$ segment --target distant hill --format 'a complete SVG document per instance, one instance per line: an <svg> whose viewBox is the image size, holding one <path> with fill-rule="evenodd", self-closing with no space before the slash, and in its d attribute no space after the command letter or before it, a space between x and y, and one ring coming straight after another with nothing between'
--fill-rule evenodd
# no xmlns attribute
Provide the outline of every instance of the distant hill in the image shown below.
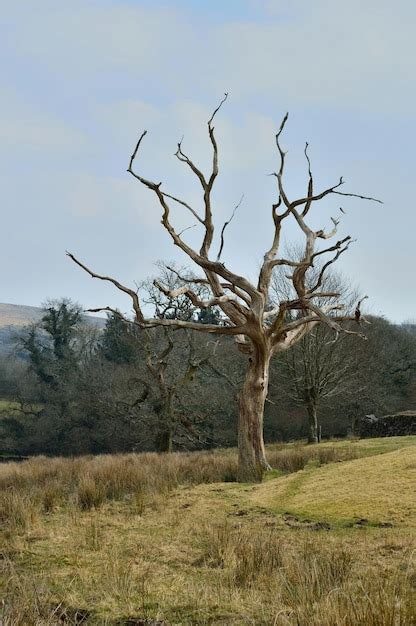
<svg viewBox="0 0 416 626"><path fill-rule="evenodd" d="M24 326L37 321L42 317L42 309L37 307L21 305L7 304L0 303L0 329L11 326L18 327Z"/></svg>
<svg viewBox="0 0 416 626"><path fill-rule="evenodd" d="M0 303L0 354L9 353L13 345L13 341L15 334L25 326L40 320L43 314L43 309L39 307ZM91 316L85 316L86 321L91 324L100 328L103 328L105 324L105 319Z"/></svg>
<svg viewBox="0 0 416 626"><path fill-rule="evenodd" d="M416 323L410 322L406 322L402 324L401 323L401 328L402 328L411 334L416 335Z"/></svg>

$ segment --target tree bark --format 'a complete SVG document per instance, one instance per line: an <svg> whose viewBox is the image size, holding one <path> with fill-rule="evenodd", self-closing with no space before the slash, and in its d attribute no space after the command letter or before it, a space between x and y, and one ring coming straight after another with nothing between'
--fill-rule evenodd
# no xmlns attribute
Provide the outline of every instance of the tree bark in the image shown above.
<svg viewBox="0 0 416 626"><path fill-rule="evenodd" d="M268 391L269 368L271 355L269 351L256 348L250 358L243 387L238 397L239 413L238 438L238 481L243 482L260 482L265 471L271 469L266 457L263 435L263 424L264 406Z"/></svg>
<svg viewBox="0 0 416 626"><path fill-rule="evenodd" d="M174 416L172 404L172 398L171 394L163 392L163 396L162 405L158 411L157 420L157 428L155 436L155 447L158 452L172 452L173 446L174 422Z"/></svg>
<svg viewBox="0 0 416 626"><path fill-rule="evenodd" d="M317 407L313 402L308 405L308 443L319 443L319 429L317 415Z"/></svg>
<svg viewBox="0 0 416 626"><path fill-rule="evenodd" d="M173 442L173 436L172 429L168 423L162 417L162 423L159 423L158 430L156 434L155 441L155 447L158 452L172 452Z"/></svg>

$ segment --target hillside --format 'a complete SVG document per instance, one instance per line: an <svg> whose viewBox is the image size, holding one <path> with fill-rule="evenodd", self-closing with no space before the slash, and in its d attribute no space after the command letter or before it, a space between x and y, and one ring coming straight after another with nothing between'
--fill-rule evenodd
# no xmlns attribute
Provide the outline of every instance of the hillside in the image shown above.
<svg viewBox="0 0 416 626"><path fill-rule="evenodd" d="M41 308L30 306L0 303L0 329L11 326L16 327L21 327L37 321L41 318L42 312Z"/></svg>
<svg viewBox="0 0 416 626"><path fill-rule="evenodd" d="M34 458L25 463L0 465L0 485L4 487L2 524L4 537L3 576L5 622L18 625L58 623L119 626L228 625L324 626L366 624L377 626L410 626L416 623L414 584L416 580L414 487L416 460L416 437L330 443L313 446L292 445L268 446L268 457L275 470L261 485L231 483L237 466L234 449L208 453L134 454L63 459Z"/></svg>
<svg viewBox="0 0 416 626"><path fill-rule="evenodd" d="M42 309L39 307L2 303L0 303L0 353L6 354L12 349L14 335L25 326L39 321L42 316ZM105 319L93 316L85 316L86 321L100 328L105 325Z"/></svg>

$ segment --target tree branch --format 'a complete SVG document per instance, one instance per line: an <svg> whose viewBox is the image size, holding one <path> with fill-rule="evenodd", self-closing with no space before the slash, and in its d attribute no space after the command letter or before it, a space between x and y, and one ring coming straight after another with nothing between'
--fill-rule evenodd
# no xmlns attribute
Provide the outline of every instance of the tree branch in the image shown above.
<svg viewBox="0 0 416 626"><path fill-rule="evenodd" d="M219 250L217 257L217 261L219 261L223 250L224 244L224 236L225 230L227 227L231 222L234 217L235 214L242 202L244 198L244 194L243 193L237 205L234 208L230 218L224 224L221 231L221 242Z"/></svg>
<svg viewBox="0 0 416 626"><path fill-rule="evenodd" d="M97 274L91 270L77 259L73 254L67 252L67 254L72 260L92 277L109 282L116 286L117 288L131 297L136 317L135 321L127 319L114 309L110 307L102 307L94 309L87 309L91 312L109 311L117 315L123 320L137 325L143 328L150 328L158 326L170 327L174 329L187 328L201 332L206 332L218 334L237 335L244 334L245 330L244 324L240 326L221 326L206 324L200 324L196 322L180 320L172 320L155 318L149 319L145 319L141 310L138 294L134 291L123 285L118 281L111 277Z"/></svg>
<svg viewBox="0 0 416 626"><path fill-rule="evenodd" d="M108 307L104 307L86 309L86 311L95 313L108 311L113 313L127 323L136 325L141 328L154 328L159 326L171 328L173 330L184 329L195 330L199 332L205 332L213 334L218 334L238 336L239 335L244 334L246 329L244 327L230 326L220 326L212 324L205 324L194 322L179 320L173 320L162 318L145 319L142 323L127 318L114 308Z"/></svg>
<svg viewBox="0 0 416 626"><path fill-rule="evenodd" d="M86 272L93 278L112 283L116 288L130 296L132 300L136 318L138 322L144 322L144 317L142 313L139 298L137 292L123 285L118 281L112 277L98 274L94 272L81 262L71 253L67 251L66 254L69 258Z"/></svg>
<svg viewBox="0 0 416 626"><path fill-rule="evenodd" d="M187 296L195 307L204 309L229 302L234 302L236 300L225 295L218 297L214 297L207 300L203 300L198 297L196 293L192 291L189 287L185 286L172 290L161 284L159 281L155 280L153 284L166 296L173 299L181 295Z"/></svg>

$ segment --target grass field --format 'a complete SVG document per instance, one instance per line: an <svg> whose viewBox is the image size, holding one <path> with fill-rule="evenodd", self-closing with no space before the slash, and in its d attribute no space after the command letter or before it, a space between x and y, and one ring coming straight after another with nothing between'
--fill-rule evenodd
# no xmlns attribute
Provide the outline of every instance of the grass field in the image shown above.
<svg viewBox="0 0 416 626"><path fill-rule="evenodd" d="M24 463L0 465L1 504L2 580L0 615L1 626L41 624L227 624L323 626L410 626L416 623L416 488L416 437L333 442L313 446L289 445L269 447L269 456L274 470L261 485L235 484L236 458L234 450L205 453L162 455L151 454L91 457L76 459L32 459Z"/></svg>

